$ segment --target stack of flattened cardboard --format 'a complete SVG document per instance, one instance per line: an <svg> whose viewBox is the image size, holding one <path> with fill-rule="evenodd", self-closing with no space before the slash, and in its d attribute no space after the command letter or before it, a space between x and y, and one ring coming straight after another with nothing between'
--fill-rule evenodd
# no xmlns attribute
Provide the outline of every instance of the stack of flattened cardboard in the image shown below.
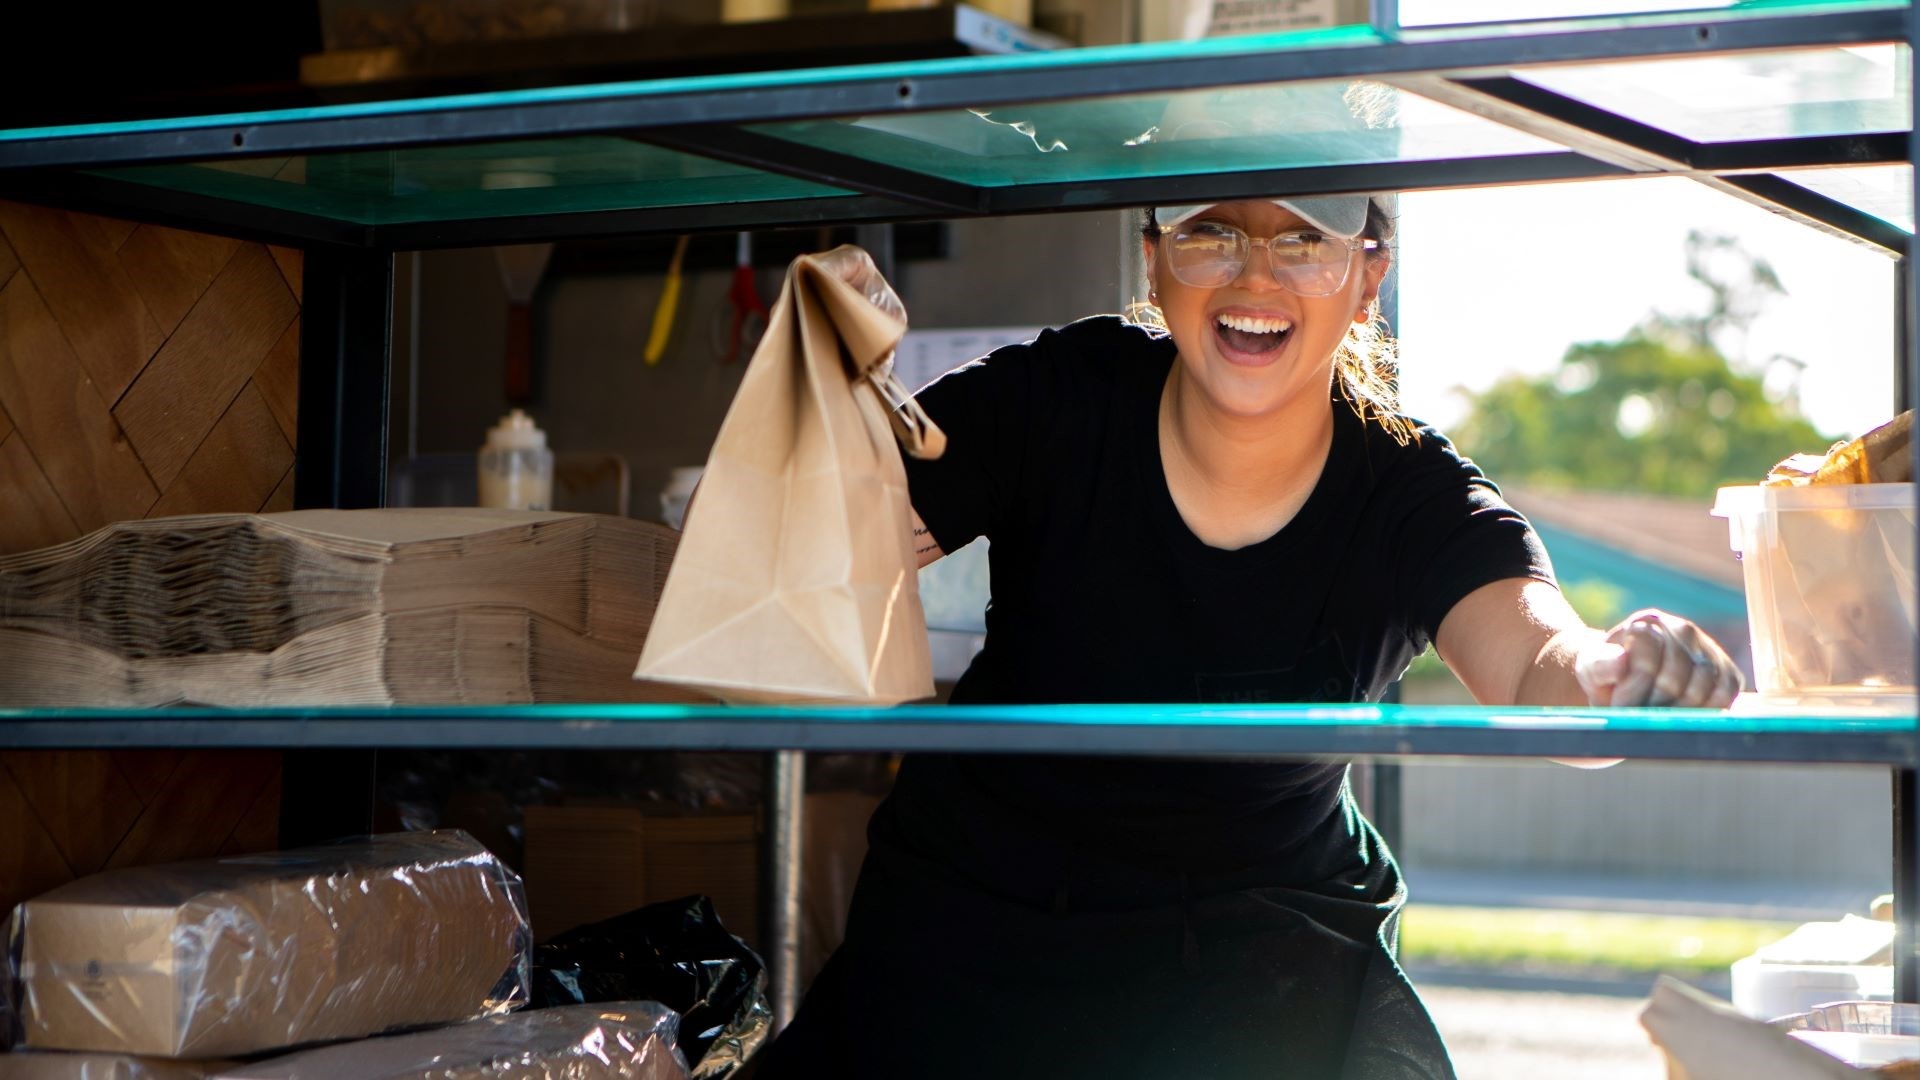
<svg viewBox="0 0 1920 1080"><path fill-rule="evenodd" d="M393 509L179 517L116 524L56 547L0 559L0 706L141 706L187 702L216 705L525 703L538 701L691 700L694 693L631 680L632 661L644 643L678 535L659 525L600 515L468 509Z"/></svg>

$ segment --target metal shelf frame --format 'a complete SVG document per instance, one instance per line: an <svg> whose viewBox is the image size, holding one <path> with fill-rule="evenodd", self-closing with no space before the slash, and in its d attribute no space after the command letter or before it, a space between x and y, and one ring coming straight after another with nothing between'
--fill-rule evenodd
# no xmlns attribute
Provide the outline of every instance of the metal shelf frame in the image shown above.
<svg viewBox="0 0 1920 1080"><path fill-rule="evenodd" d="M1183 46L1144 46L586 87L0 132L0 196L292 246L306 252L296 496L298 506L378 507L385 501L394 252L568 239L1109 209L1268 195L1423 189L1648 176L1685 176L1820 229L1876 247L1899 260L1902 407L1920 380L1912 318L1919 305L1906 230L1794 182L1781 169L1913 162L1910 130L1699 143L1513 77L1531 66L1914 42L1920 17L1911 7L1866 3L1727 19L1703 12L1556 24L1523 34L1483 34L1471 28L1335 35L1322 47L1270 52L1256 38ZM1716 730L1711 723L1622 731L1528 712L1510 728L1453 728L1416 709L1387 716L1332 713L1319 723L1102 722L1097 716L1068 724L901 709L831 724L788 710L737 709L643 720L598 714L593 706L529 718L509 710L163 710L138 719L85 709L0 713L0 747L268 746L288 749L283 839L297 843L370 825L372 753L382 747L705 748L770 751L768 908L777 1023L794 1009L802 753L829 749L1308 756L1616 756L1731 761L1865 762L1890 766L1894 796L1898 998L1920 1002L1920 724L1848 732ZM1540 153L993 186L972 184L779 139L749 125L856 114L887 115L1268 83L1371 78L1546 139L1562 149ZM847 194L774 201L370 224L162 187L101 172L118 167L591 135L612 135L833 187Z"/></svg>
<svg viewBox="0 0 1920 1080"><path fill-rule="evenodd" d="M1042 54L560 88L545 93L485 94L139 122L0 131L0 194L97 212L125 214L301 247L339 246L391 251L545 241L579 236L733 230L831 222L881 222L1136 207L1152 201L1220 200L1283 190L1301 194L1475 186L1643 175L1685 175L1802 221L1903 254L1906 232L1771 174L1790 167L1906 161L1904 131L1701 144L1514 79L1507 73L1533 66L1879 44L1907 41L1908 11L1887 7L1709 20L1689 13L1530 33L1480 36L1458 29L1405 31L1396 39L1360 31L1322 47L1272 53L1227 39L1197 56L1191 47L1125 46ZM859 114L882 116L1230 86L1372 78L1566 146L1562 152L1376 164L1267 169L1056 184L975 185L804 145L749 129L748 125ZM108 167L419 147L579 135L620 136L838 188L853 194L819 199L370 225L159 188L90 172Z"/></svg>

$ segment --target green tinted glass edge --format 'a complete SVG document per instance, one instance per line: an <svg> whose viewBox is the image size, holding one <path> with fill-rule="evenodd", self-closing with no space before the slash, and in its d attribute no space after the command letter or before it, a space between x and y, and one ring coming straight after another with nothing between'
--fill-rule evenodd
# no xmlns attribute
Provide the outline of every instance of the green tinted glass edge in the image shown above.
<svg viewBox="0 0 1920 1080"><path fill-rule="evenodd" d="M1192 706L1124 705L826 707L777 706L734 707L657 704L546 704L542 705L363 708L349 707L111 709L0 709L0 722L78 716L101 720L262 719L311 720L378 718L396 720L589 720L634 723L740 719L791 721L809 724L916 723L952 726L987 723L1056 726L1135 726L1285 728L1338 727L1513 731L1666 732L1745 734L1765 733L1908 734L1920 729L1913 713L1841 709L1760 711L1762 707L1737 710L1564 708L1397 705L1324 705Z"/></svg>

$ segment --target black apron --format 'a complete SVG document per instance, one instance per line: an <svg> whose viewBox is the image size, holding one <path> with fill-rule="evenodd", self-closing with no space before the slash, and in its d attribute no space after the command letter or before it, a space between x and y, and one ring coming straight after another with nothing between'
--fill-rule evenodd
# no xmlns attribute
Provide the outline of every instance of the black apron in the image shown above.
<svg viewBox="0 0 1920 1080"><path fill-rule="evenodd" d="M1392 859L1343 789L1338 808L1283 861L1226 873L1184 874L1104 865L1096 883L1073 893L1028 875L1037 888L1023 893L1019 881L963 879L947 862L916 851L886 806L877 811L844 942L811 987L795 1020L764 1054L756 1078L1099 1078L1379 1080L1454 1076L1439 1034L1390 953L1405 892Z"/></svg>

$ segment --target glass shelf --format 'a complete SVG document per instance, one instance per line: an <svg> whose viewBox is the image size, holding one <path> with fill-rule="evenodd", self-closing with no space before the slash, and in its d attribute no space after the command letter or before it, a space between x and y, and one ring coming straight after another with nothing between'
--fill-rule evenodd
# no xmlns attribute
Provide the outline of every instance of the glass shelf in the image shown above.
<svg viewBox="0 0 1920 1080"><path fill-rule="evenodd" d="M1031 183L1068 183L1270 169L1355 165L1552 152L1562 148L1547 141L1376 82L1322 82L1267 85L899 115L870 115L750 126L753 131L810 147L979 186L1000 187Z"/></svg>
<svg viewBox="0 0 1920 1080"><path fill-rule="evenodd" d="M1906 46L1878 45L1526 69L1518 77L1537 86L1701 143L1903 131L1911 127L1911 63Z"/></svg>
<svg viewBox="0 0 1920 1080"><path fill-rule="evenodd" d="M1158 706L1141 705L824 707L627 704L341 708L102 710L70 709L0 710L0 747L222 746L533 747L588 749L680 748L1276 756L1455 755L1683 758L1717 760L1915 763L1920 734L1912 708L1787 708L1743 701L1735 710L1524 708L1399 705Z"/></svg>
<svg viewBox="0 0 1920 1080"><path fill-rule="evenodd" d="M852 195L850 191L613 137L582 137L442 147L133 167L95 171L95 175L267 207L311 213L354 224L379 225L631 209L761 202Z"/></svg>
<svg viewBox="0 0 1920 1080"><path fill-rule="evenodd" d="M1910 233L1914 232L1913 171L1910 165L1892 164L1872 166L1790 170L1780 173L1785 179L1869 214Z"/></svg>

